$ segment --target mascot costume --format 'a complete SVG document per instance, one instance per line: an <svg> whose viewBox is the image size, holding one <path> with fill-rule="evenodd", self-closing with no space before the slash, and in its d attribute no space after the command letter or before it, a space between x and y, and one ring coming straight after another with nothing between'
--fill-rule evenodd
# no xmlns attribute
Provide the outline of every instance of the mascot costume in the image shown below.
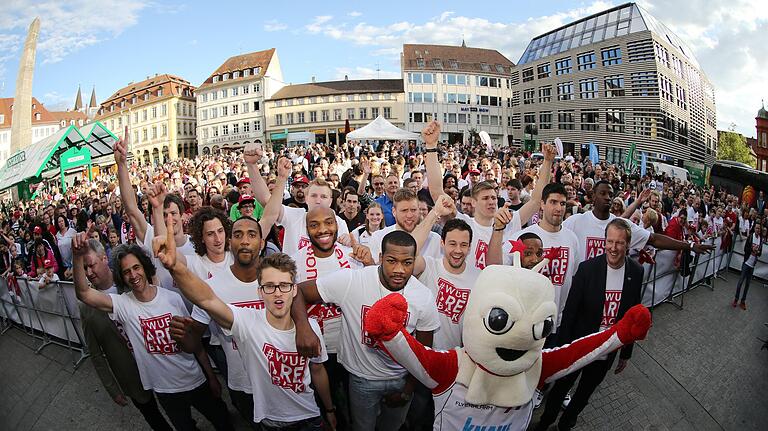
<svg viewBox="0 0 768 431"><path fill-rule="evenodd" d="M558 311L554 300L555 290L550 280L539 272L546 264L546 259L530 270L520 267L520 253L514 253L515 266L489 266L483 270L472 290L464 315L462 335L464 347L448 351L437 351L423 346L402 326L407 317L407 303L402 295L390 294L376 303L365 318L365 329L389 354L432 392L435 404L434 430L489 430L500 431L525 430L532 417L534 391L545 384L577 370L623 345L644 339L650 327L651 319L648 309L640 305L633 306L619 322L607 330L590 335L558 348L543 350L545 340L555 327Z"/></svg>

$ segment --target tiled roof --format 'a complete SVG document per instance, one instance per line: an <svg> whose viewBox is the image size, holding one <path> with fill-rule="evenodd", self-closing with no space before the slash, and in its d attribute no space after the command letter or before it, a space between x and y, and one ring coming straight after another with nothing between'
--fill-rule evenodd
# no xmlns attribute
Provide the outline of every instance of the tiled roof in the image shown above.
<svg viewBox="0 0 768 431"><path fill-rule="evenodd" d="M274 94L271 100L276 100L293 98L345 94L370 93L400 93L404 91L403 79L370 79L368 80L347 80L311 83L284 86L281 90Z"/></svg>
<svg viewBox="0 0 768 431"><path fill-rule="evenodd" d="M78 120L82 120L83 122L87 122L87 116L84 112L78 111L74 111L70 110L68 111L50 111L51 116L56 120L54 121L61 122L63 119L68 125L70 122L70 120L74 120L77 125L78 124Z"/></svg>
<svg viewBox="0 0 768 431"><path fill-rule="evenodd" d="M103 102L101 104L95 119L99 119L114 114L109 108L114 105L116 110L138 107L172 97L183 97L193 101L195 88L188 81L176 76L168 74L162 74L151 77L137 83L132 83L127 86L120 89ZM134 94L136 97L136 103L131 104ZM162 96L158 96L158 89L162 89ZM148 101L143 99L147 93L149 96ZM121 108L120 103L125 101L125 107ZM183 94L185 90L188 90L188 95Z"/></svg>
<svg viewBox="0 0 768 431"><path fill-rule="evenodd" d="M37 99L33 97L32 102L33 107L32 112L32 125L34 125L59 122L58 121L50 112ZM0 112L3 116L3 121L0 125L0 128L10 128L12 123L12 107L14 100L13 98L0 98ZM36 120L36 113L40 113L40 120Z"/></svg>
<svg viewBox="0 0 768 431"><path fill-rule="evenodd" d="M403 70L429 70L433 71L482 73L500 75L511 75L511 68L515 64L496 50L461 46L432 45L418 44L403 44L402 63Z"/></svg>
<svg viewBox="0 0 768 431"><path fill-rule="evenodd" d="M267 50L254 52L235 56L229 58L210 75L199 87L202 89L214 84L213 79L214 76L219 76L226 73L241 72L239 78L231 78L226 81L228 82L235 79L242 79L246 78L250 80L254 78L253 69L260 67L259 75L263 76L269 65L275 52L275 47ZM244 77L242 71L247 69L251 69L250 76ZM223 81L219 80L217 84Z"/></svg>

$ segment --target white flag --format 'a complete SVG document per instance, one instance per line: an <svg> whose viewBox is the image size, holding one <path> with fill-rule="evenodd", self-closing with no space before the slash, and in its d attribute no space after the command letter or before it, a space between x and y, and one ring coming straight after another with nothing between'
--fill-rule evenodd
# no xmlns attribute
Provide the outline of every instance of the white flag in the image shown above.
<svg viewBox="0 0 768 431"><path fill-rule="evenodd" d="M560 138L555 138L554 143L556 147L557 151L557 155L561 158L563 158L564 154L563 153L563 144Z"/></svg>

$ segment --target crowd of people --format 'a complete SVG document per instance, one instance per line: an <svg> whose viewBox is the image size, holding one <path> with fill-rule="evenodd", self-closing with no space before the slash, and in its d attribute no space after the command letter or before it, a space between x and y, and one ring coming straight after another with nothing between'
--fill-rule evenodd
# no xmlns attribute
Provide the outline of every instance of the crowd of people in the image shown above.
<svg viewBox="0 0 768 431"><path fill-rule="evenodd" d="M638 257L660 249L677 250L677 263L682 269L693 253L709 253L716 243L727 252L738 235L746 239L744 268L732 306L745 309L750 277L763 247L768 208L750 208L723 191L699 187L649 171L642 177L636 169L559 153L553 144L543 144L541 153L530 154L510 147L494 148L481 143L439 143L440 123L432 122L422 132L423 143L393 142L324 144L273 150L256 143L242 151L168 161L155 167L127 161L127 141L115 144L116 168L89 181L82 179L62 193L54 186L41 186L34 201L3 203L0 270L11 287L20 277L36 281L41 289L58 280L73 280L82 305L82 322L95 367L109 395L121 406L133 402L153 429L196 429L190 408L194 407L217 429L233 428L217 374L224 379L233 408L257 430L359 430L440 429L439 417L448 413L432 403L432 394L378 346L362 328L367 310L387 293L400 292L408 301L407 329L421 344L444 350L462 346L462 314L476 279L487 265L513 265L512 253L521 252L521 266L531 269L547 258L544 272L555 286L558 312L544 347L553 348L612 326L632 306L641 301ZM540 391L532 404L546 403L537 429L545 430L559 419L559 429L570 429L615 360L615 352L583 369L577 389L568 396L578 372ZM615 372L623 371L631 357L631 345L621 349Z"/></svg>

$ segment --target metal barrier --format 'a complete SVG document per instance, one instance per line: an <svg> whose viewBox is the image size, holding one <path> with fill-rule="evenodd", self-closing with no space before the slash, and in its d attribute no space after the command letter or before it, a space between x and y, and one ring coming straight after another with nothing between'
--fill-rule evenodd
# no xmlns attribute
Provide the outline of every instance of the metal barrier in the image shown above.
<svg viewBox="0 0 768 431"><path fill-rule="evenodd" d="M16 285L10 286L5 278L0 278L0 311L3 320L2 333L15 326L20 328L29 336L40 341L34 352L40 354L47 345L55 344L66 348L72 353L74 369L78 368L89 355L82 329L79 310L73 283L69 282L53 282L41 287L37 281L24 278L16 279Z"/></svg>

